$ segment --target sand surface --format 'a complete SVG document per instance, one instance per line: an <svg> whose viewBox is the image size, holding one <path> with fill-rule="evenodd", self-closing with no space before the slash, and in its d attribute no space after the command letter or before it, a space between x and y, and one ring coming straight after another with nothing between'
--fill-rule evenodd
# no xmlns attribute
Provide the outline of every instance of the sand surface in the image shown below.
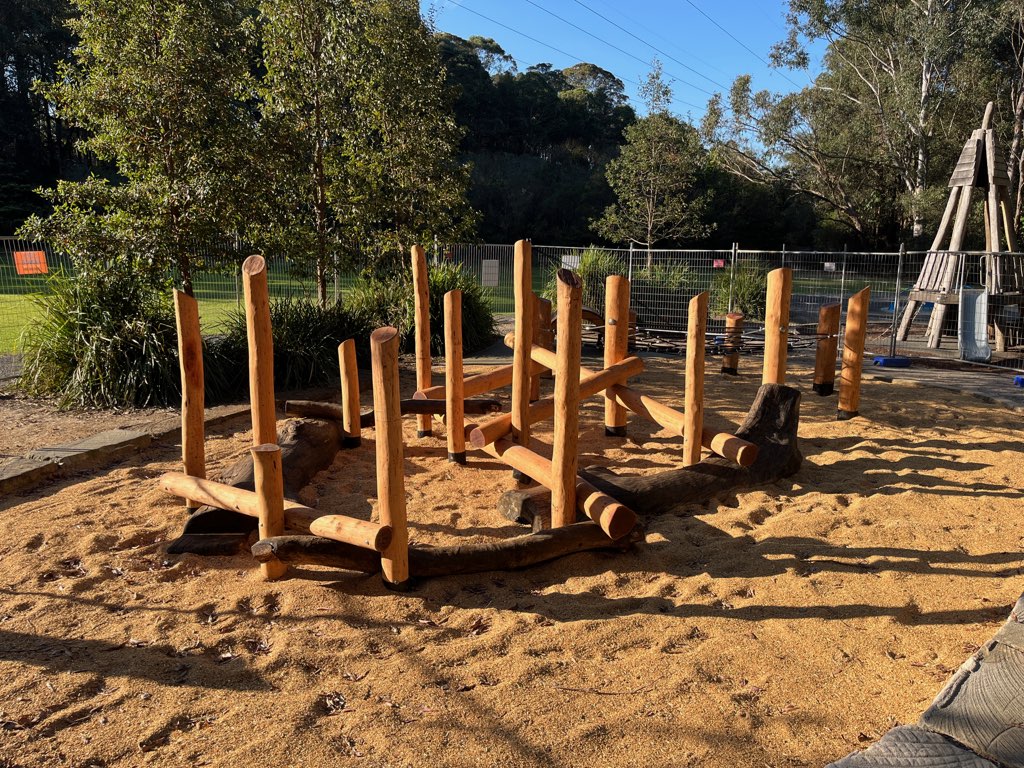
<svg viewBox="0 0 1024 768"><path fill-rule="evenodd" d="M179 469L178 448L169 443L94 477L78 477L0 502L5 529L0 558L0 766L559 766L817 766L865 745L897 722L913 722L961 661L995 631L1024 587L1024 465L1019 416L974 399L922 387L865 381L859 420L835 422L836 399L813 396L806 368L790 377L804 392L801 433L805 464L793 478L693 506L692 515L646 519L645 541L630 554L585 553L525 571L431 580L408 594L389 593L378 578L307 567L276 583L263 583L250 557L167 556L164 545L182 529L184 507L155 487L160 472ZM407 488L413 541L442 543L461 537L510 536L522 531L494 511L499 493L514 486L507 469L476 452L466 468L447 464L443 439L417 440L412 418L405 420ZM601 400L591 399L582 408L581 464L606 464L627 472L652 473L676 465L682 442L634 418L626 442L603 437ZM366 431L362 449L345 453L305 491L304 500L325 510L374 516L373 430ZM745 359L748 370L735 380L708 373L706 407L738 421L753 397L760 377ZM245 421L222 426L207 439L211 477L247 450ZM640 385L676 404L682 403L682 360L651 359Z"/></svg>

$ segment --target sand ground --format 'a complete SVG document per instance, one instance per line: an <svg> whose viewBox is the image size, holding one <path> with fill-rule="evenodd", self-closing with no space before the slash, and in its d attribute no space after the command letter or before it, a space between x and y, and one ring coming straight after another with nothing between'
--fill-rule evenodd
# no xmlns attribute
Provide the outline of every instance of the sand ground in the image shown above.
<svg viewBox="0 0 1024 768"><path fill-rule="evenodd" d="M692 515L646 519L645 541L629 554L585 553L525 571L431 580L406 595L386 591L378 578L314 568L295 568L283 582L264 583L249 557L167 556L164 545L181 530L184 508L155 487L158 474L179 468L178 449L169 443L93 477L71 478L32 494L0 500L0 766L491 766L820 766L872 741L895 723L913 721L960 662L995 631L1024 587L1024 459L1019 416L972 398L912 385L865 381L860 419L835 422L835 399L811 395L808 370L798 368L790 378L802 391L802 470L790 479L692 506ZM514 483L497 461L476 453L465 468L448 464L443 439L416 440L414 419L406 419L406 475L413 542L453 542L455 537L508 536L521 532L494 512L497 497ZM581 464L605 464L629 473L655 472L677 464L681 441L633 419L627 441L603 437L601 401L592 398L582 409ZM346 452L303 493L305 502L363 517L374 515L373 432L366 431L362 449ZM738 421L755 393L760 378L751 365L737 380L708 374L706 407ZM245 451L250 439L243 421L219 427L207 440L211 477ZM651 359L639 385L676 404L682 403L682 360Z"/></svg>

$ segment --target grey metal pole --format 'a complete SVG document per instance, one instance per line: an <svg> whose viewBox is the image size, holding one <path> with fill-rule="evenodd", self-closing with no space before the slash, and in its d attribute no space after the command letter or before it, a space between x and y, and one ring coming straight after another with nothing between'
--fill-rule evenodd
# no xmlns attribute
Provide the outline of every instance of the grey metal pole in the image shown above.
<svg viewBox="0 0 1024 768"><path fill-rule="evenodd" d="M733 285L734 281L738 247L738 243L734 242L732 245L732 251L730 269L728 308L728 312L732 314L733 308Z"/></svg>
<svg viewBox="0 0 1024 768"><path fill-rule="evenodd" d="M905 245L901 243L899 251L896 277L894 293L893 310L890 344L890 357L894 357L896 353L897 321L899 316L900 291L901 275L904 261L905 251Z"/></svg>

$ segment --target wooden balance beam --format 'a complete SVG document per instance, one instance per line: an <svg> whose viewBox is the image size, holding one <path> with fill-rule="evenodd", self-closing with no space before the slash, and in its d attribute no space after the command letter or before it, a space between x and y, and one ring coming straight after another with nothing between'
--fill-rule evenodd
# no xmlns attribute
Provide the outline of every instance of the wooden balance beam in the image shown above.
<svg viewBox="0 0 1024 768"><path fill-rule="evenodd" d="M285 414L295 416L328 419L342 424L348 414L345 406L327 402L298 400L290 400L285 402ZM443 415L447 409L445 401L406 399L399 402L401 415ZM501 402L493 399L473 399L463 401L464 413L473 415L498 413L501 409ZM359 414L359 429L375 426L375 410Z"/></svg>
<svg viewBox="0 0 1024 768"><path fill-rule="evenodd" d="M684 436L686 419L683 413L637 390L621 384L611 384L606 390L617 402L637 415L647 419L680 436ZM742 466L750 466L757 458L757 446L730 433L702 429L701 438L701 445L711 450L715 454L731 460ZM555 353L539 347L531 347L531 359L551 369L555 367L557 358ZM582 376L593 377L598 373L581 365L580 370ZM510 333L505 338L505 345L514 346L514 339Z"/></svg>

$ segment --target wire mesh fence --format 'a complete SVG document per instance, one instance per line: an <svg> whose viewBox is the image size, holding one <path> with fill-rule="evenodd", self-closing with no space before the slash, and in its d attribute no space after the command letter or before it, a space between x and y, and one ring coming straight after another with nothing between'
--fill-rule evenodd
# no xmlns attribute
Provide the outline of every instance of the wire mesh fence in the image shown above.
<svg viewBox="0 0 1024 768"><path fill-rule="evenodd" d="M871 289L866 348L868 354L974 362L1024 371L1024 326L1021 315L1024 292L1024 256L1018 254L753 250L736 247L726 250L609 249L534 245L532 268L533 290L553 299L554 273L563 266L579 272L584 283L584 303L603 315L605 275L624 274L630 278L631 307L637 314L637 342L650 349L682 352L689 300L700 291L710 292L709 344L722 336L726 312L743 313L746 336L754 341L763 331L766 273L782 266L792 269L791 344L813 346L821 306L839 302L845 318L847 298L867 286ZM48 273L73 270L72 262L45 245L0 237L0 376L7 356L18 349L21 334L42 311L32 298L46 294ZM240 246L222 246L196 251L207 267L194 277L194 292L200 302L204 332L222 333L243 304L240 265L248 251ZM510 316L514 310L514 246L502 244L455 244L432 250L432 258L459 263L482 284L495 315ZM313 298L318 294L314 279L300 273L285 256L267 258L271 298ZM340 301L357 278L355 271L336 270L328 277L328 297Z"/></svg>

